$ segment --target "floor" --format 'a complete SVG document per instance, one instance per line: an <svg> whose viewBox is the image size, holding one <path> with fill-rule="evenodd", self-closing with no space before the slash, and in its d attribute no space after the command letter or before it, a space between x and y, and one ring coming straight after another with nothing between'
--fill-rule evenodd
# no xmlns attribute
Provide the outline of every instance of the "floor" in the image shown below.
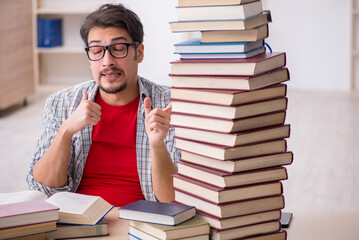
<svg viewBox="0 0 359 240"><path fill-rule="evenodd" d="M288 140L288 149L294 152L294 163L287 167L289 179L283 182L286 201L286 210L326 210L359 211L359 152L359 93L308 91L288 90L289 105L287 115L287 123L291 123L291 136ZM28 105L24 107L20 105L5 111L1 112L0 123L0 192L7 192L18 191L27 189L25 178L27 171L36 143L41 131L41 120L43 107L47 96L53 92L65 86L57 86L45 85L39 87L37 94L28 99Z"/></svg>

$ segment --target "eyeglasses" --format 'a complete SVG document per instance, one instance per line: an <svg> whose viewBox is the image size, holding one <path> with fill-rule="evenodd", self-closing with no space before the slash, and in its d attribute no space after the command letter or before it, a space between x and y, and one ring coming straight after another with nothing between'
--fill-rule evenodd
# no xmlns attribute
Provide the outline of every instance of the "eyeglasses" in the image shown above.
<svg viewBox="0 0 359 240"><path fill-rule="evenodd" d="M90 61L98 61L102 59L104 56L107 49L109 53L110 53L112 57L119 59L124 58L128 55L128 48L131 46L135 46L136 49L139 44L138 42L134 42L130 43L117 43L106 46L90 46L85 48L85 50Z"/></svg>

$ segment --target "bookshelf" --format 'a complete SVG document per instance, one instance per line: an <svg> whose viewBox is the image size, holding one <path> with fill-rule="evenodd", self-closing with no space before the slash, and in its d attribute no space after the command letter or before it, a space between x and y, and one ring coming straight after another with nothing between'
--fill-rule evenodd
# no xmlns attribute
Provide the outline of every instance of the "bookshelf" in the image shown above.
<svg viewBox="0 0 359 240"><path fill-rule="evenodd" d="M37 33L36 23L38 18L62 18L62 36L63 42L62 46L56 47L44 48L34 47L34 54L37 66L35 70L38 81L41 84L75 84L90 80L92 77L87 57L84 51L84 44L80 36L79 31L82 22L85 17L99 6L105 3L104 1L100 0L33 0L33 21L35 26L34 31L35 37ZM105 1L108 3L115 3L115 0Z"/></svg>
<svg viewBox="0 0 359 240"><path fill-rule="evenodd" d="M0 111L11 106L22 102L26 103L26 98L35 92L34 60L33 55L34 38L33 38L31 5L33 0L2 0L0 3L0 15L2 20L0 24L0 50L1 54L0 59Z"/></svg>

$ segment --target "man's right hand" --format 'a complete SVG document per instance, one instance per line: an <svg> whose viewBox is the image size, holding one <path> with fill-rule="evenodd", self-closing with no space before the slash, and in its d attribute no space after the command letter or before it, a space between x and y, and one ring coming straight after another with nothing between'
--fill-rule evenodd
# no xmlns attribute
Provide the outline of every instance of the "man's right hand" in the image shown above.
<svg viewBox="0 0 359 240"><path fill-rule="evenodd" d="M68 133L72 135L81 130L87 125L95 125L99 122L101 114L101 106L98 104L89 100L88 101L88 96L87 92L83 89L83 94L81 102L74 112L73 112L69 118L65 121L64 122L62 127L66 129Z"/></svg>

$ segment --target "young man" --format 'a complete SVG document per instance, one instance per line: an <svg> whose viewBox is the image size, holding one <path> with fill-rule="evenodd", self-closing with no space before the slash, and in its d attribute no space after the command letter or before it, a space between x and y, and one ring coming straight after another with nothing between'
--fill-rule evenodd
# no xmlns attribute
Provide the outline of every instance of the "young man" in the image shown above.
<svg viewBox="0 0 359 240"><path fill-rule="evenodd" d="M29 188L44 192L49 195L59 191L69 191L100 196L115 206L121 206L140 199L169 202L174 199L171 175L177 171L175 161L179 159L180 152L174 148L174 130L170 126L170 115L169 88L155 84L137 75L138 65L144 58L143 27L137 15L122 5L106 4L88 16L80 30L81 36L87 46L86 50L94 80L58 92L50 96L46 102L43 121L44 131L38 143L27 177Z"/></svg>

